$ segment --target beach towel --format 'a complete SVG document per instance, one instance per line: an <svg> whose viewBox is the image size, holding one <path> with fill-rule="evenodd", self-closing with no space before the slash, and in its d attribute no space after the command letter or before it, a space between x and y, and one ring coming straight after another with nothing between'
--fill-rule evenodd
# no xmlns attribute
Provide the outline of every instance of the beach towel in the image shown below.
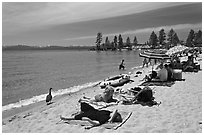
<svg viewBox="0 0 204 135"><path fill-rule="evenodd" d="M173 81L167 81L163 82L159 81L147 81L142 83L138 86L165 86L170 87L174 84L176 83Z"/></svg>

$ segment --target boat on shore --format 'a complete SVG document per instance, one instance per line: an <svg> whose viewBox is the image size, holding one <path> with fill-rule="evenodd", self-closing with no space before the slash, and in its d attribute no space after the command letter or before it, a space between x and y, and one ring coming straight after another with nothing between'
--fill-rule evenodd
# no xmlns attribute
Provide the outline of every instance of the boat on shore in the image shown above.
<svg viewBox="0 0 204 135"><path fill-rule="evenodd" d="M130 81L130 76L125 74L126 75L119 75L109 78L105 79L104 81L100 83L100 87L103 88L104 88L108 85L113 86L111 87L115 87L122 86Z"/></svg>

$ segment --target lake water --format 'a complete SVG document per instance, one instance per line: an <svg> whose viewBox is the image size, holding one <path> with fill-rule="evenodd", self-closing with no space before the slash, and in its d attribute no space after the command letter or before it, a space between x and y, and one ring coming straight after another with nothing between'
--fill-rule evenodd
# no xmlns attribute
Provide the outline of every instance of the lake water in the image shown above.
<svg viewBox="0 0 204 135"><path fill-rule="evenodd" d="M115 52L109 51L105 52L85 51L43 51L2 51L2 99L3 111L16 107L19 107L44 100L49 88L52 87L54 96L61 95L66 93L75 92L87 87L94 85L101 80L111 76L123 73L127 73L131 71L133 67L137 67L141 65L143 58L139 58L139 51L129 51ZM123 70L119 71L118 66L122 59L126 60L125 61L126 70L124 72Z"/></svg>

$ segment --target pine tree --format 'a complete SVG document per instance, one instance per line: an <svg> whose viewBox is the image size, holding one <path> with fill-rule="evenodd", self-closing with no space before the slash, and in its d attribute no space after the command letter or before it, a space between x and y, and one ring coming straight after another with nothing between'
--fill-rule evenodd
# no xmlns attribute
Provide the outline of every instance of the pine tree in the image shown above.
<svg viewBox="0 0 204 135"><path fill-rule="evenodd" d="M110 45L110 47L112 51L115 50L114 46L114 42L111 42Z"/></svg>
<svg viewBox="0 0 204 135"><path fill-rule="evenodd" d="M166 32L165 34L164 29L161 29L159 32L159 38L158 36L159 44L164 45L166 43L164 42L166 39Z"/></svg>
<svg viewBox="0 0 204 135"><path fill-rule="evenodd" d="M156 48L158 41L157 36L154 31L151 33L149 40L149 43L153 49Z"/></svg>
<svg viewBox="0 0 204 135"><path fill-rule="evenodd" d="M99 50L100 50L100 46L102 41L102 33L100 32L97 33L96 42L95 41L96 45L96 49Z"/></svg>
<svg viewBox="0 0 204 135"><path fill-rule="evenodd" d="M173 43L173 36L175 33L173 29L171 29L168 34L167 42L168 40L170 45L170 47Z"/></svg>
<svg viewBox="0 0 204 135"><path fill-rule="evenodd" d="M198 33L195 34L194 41L195 46L201 46L202 44L202 31L200 30L199 29Z"/></svg>
<svg viewBox="0 0 204 135"><path fill-rule="evenodd" d="M120 51L123 47L123 40L121 34L119 34L118 41L119 39L118 44Z"/></svg>
<svg viewBox="0 0 204 135"><path fill-rule="evenodd" d="M186 43L186 44L188 47L192 47L193 45L193 41L195 36L194 32L195 31L191 29L187 38Z"/></svg>
<svg viewBox="0 0 204 135"><path fill-rule="evenodd" d="M110 42L107 36L105 42L104 46L104 50L108 50L106 49L110 48Z"/></svg>
<svg viewBox="0 0 204 135"><path fill-rule="evenodd" d="M133 45L136 47L138 43L137 38L135 35L133 42Z"/></svg>
<svg viewBox="0 0 204 135"><path fill-rule="evenodd" d="M131 44L130 39L131 38L127 37L126 42L126 46L131 49Z"/></svg>
<svg viewBox="0 0 204 135"><path fill-rule="evenodd" d="M168 36L167 40L169 45L168 48L176 45L179 43L180 43L180 41L178 37L176 32L172 29L171 29L168 34Z"/></svg>
<svg viewBox="0 0 204 135"><path fill-rule="evenodd" d="M114 46L114 50L117 49L118 49L117 43L118 41L117 40L117 36L114 36L114 42L113 40Z"/></svg>
<svg viewBox="0 0 204 135"><path fill-rule="evenodd" d="M173 41L172 42L174 46L178 44L180 41L177 35L177 33L174 33L173 37Z"/></svg>

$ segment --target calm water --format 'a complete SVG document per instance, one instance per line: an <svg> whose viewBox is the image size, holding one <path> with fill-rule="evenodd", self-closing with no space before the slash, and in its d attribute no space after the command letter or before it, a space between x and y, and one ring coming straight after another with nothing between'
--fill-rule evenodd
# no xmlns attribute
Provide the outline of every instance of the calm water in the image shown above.
<svg viewBox="0 0 204 135"><path fill-rule="evenodd" d="M132 68L141 65L143 59L139 57L139 52L135 51L111 52L105 52L83 51L2 51L2 98L3 110L9 109L15 107L19 107L23 105L27 105L32 103L44 100L49 88L52 87L54 90L54 95L60 95L65 93L77 91L83 88L96 84L96 82L106 78L109 76L118 74L122 73L126 73L130 72ZM118 66L122 58L124 59L127 70L123 71L118 71Z"/></svg>

